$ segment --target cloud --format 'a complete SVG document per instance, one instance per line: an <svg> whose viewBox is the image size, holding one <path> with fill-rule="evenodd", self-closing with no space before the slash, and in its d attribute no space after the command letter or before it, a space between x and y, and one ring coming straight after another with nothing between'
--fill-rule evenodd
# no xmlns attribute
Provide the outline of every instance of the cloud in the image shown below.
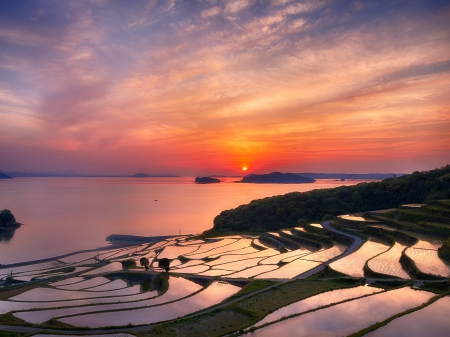
<svg viewBox="0 0 450 337"><path fill-rule="evenodd" d="M344 3L341 13L331 2L308 2L278 1L262 3L252 1L198 2L195 7L178 2L151 1L138 5L80 2L63 4L43 10L33 24L19 19L0 25L0 107L2 119L0 140L10 148L31 146L47 153L48 157L71 153L76 159L89 152L89 158L95 158L95 152L113 152L136 164L142 159L131 148L163 158L165 153L167 167L176 162L192 169L212 155L219 168L251 157L254 164L282 162L285 167L292 167L301 160L312 162L325 154L335 163L341 158L377 156L396 157L402 148L409 157L426 156L427 149L442 156L432 163L448 160L448 133L442 125L448 126L450 70L450 34L448 29L448 10L430 10L424 15L413 8L387 8L374 4L369 8ZM48 34L44 24L34 24L53 11L52 28L58 33ZM111 154L107 161L117 163Z"/></svg>
<svg viewBox="0 0 450 337"><path fill-rule="evenodd" d="M201 14L202 18L207 18L212 17L218 15L221 11L220 7L219 6L216 6L209 8L202 11L201 10Z"/></svg>

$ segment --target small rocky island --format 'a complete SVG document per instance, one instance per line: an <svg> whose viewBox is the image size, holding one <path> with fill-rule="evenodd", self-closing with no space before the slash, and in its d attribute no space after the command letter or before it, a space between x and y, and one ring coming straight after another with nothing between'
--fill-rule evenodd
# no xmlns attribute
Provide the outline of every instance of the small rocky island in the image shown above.
<svg viewBox="0 0 450 337"><path fill-rule="evenodd" d="M14 230L20 227L21 223L16 222L16 220L14 216L9 209L5 209L0 212L0 231L9 230Z"/></svg>
<svg viewBox="0 0 450 337"><path fill-rule="evenodd" d="M203 184L216 183L220 183L220 180L215 178L209 177L196 177L195 179L195 183Z"/></svg>
<svg viewBox="0 0 450 337"><path fill-rule="evenodd" d="M245 176L239 183L268 183L289 184L310 183L314 183L316 179L308 178L304 177L294 173L289 173L274 172L267 174L252 174Z"/></svg>

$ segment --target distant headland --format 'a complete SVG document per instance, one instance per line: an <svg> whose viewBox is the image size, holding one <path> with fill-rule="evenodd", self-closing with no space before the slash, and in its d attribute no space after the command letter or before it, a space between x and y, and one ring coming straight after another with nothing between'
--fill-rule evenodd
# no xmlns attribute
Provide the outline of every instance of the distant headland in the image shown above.
<svg viewBox="0 0 450 337"><path fill-rule="evenodd" d="M144 173L137 173L128 177L143 178L161 177L179 177L179 176L168 174L148 175L150 174Z"/></svg>
<svg viewBox="0 0 450 337"><path fill-rule="evenodd" d="M1 171L0 172L0 179L13 179L13 177Z"/></svg>
<svg viewBox="0 0 450 337"><path fill-rule="evenodd" d="M195 179L195 183L203 184L216 183L220 183L220 180L216 178L208 177L196 177Z"/></svg>
<svg viewBox="0 0 450 337"><path fill-rule="evenodd" d="M137 173L133 175L117 174L96 174L79 172L71 170L66 170L64 171L14 171L5 173L0 170L0 179L8 179L16 177L66 177L68 178L73 177L96 178L100 178L105 177L109 178L132 177L142 178L153 177L179 177L178 175L174 175L169 173L151 174L143 173ZM3 173L6 177L2 178Z"/></svg>
<svg viewBox="0 0 450 337"><path fill-rule="evenodd" d="M313 183L316 181L311 178L307 178L294 173L289 173L274 172L267 174L252 174L245 176L239 183L268 183L289 184L309 183Z"/></svg>

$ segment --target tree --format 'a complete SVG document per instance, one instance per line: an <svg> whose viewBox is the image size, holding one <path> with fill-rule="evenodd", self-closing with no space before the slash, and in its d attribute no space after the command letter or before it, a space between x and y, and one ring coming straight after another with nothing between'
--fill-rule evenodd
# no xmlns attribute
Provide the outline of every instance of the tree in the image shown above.
<svg viewBox="0 0 450 337"><path fill-rule="evenodd" d="M5 209L0 212L0 219L1 225L7 226L10 225L14 224L16 221L14 216L9 209Z"/></svg>
<svg viewBox="0 0 450 337"><path fill-rule="evenodd" d="M132 258L125 260L121 261L122 265L122 268L125 270L136 267L136 261L133 259Z"/></svg>
<svg viewBox="0 0 450 337"><path fill-rule="evenodd" d="M149 259L144 257L143 256L140 260L140 265L145 267L146 270L148 270L149 263Z"/></svg>
<svg viewBox="0 0 450 337"><path fill-rule="evenodd" d="M163 259L159 260L158 267L164 269L167 273L170 269L170 263L171 261L167 258L161 258Z"/></svg>

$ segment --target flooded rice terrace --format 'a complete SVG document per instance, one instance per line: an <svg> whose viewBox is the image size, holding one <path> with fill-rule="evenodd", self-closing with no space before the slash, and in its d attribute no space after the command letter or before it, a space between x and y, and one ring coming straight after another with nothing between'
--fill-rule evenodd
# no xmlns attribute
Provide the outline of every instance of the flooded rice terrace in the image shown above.
<svg viewBox="0 0 450 337"><path fill-rule="evenodd" d="M394 239L390 245L379 243L375 236L363 240L343 231L339 231L325 223L270 232L270 241L264 240L263 236L238 235L209 238L182 235L160 238L160 242L122 245L112 244L96 250L76 252L61 257L34 263L0 266L0 280L4 287L0 301L0 314L5 319L13 319L18 325L35 324L44 330L56 325L69 328L87 327L95 331L109 332L126 327L142 326L143 332L149 324L172 327L176 335L189 335L189 331L214 326L193 335L224 335L219 330L229 326L228 332L251 336L282 335L316 335L341 336L358 332L395 315L400 316L378 330L371 332L373 336L388 335L402 335L404 326L405 335L418 336L426 330L414 328L416 322L426 325L434 324L434 335L439 336L450 329L450 322L439 313L450 308L448 297L437 297L448 284L443 281L450 273L450 268L437 254L442 241L421 235L408 246ZM376 224L358 215L342 216L347 222L364 223L388 234L396 230L382 224ZM401 261L402 254L410 259L419 272L426 274L428 279L417 282L414 271L407 269ZM78 241L93 234L88 231L73 238ZM111 184L99 184L97 189L111 191ZM160 266L165 259L170 263L169 271L163 270ZM306 288L286 295L293 285ZM202 322L190 327L192 316ZM8 282L24 282L12 289ZM64 190L66 182L55 188ZM215 316L225 315L215 322Z"/></svg>
<svg viewBox="0 0 450 337"><path fill-rule="evenodd" d="M17 279L32 277L36 280L41 280L42 285L0 301L0 314L12 312L15 317L34 324L44 324L52 319L71 326L96 328L157 323L170 320L213 307L240 291L248 282L240 281L247 278L288 281L344 253L348 247L340 244L319 251L295 250L282 253L274 249L254 246L255 238L237 236L210 240L190 240L186 237L166 240L153 245L145 244L121 248L112 246L101 254L96 252L76 254L62 260L12 268L3 271L3 275L12 275ZM427 291L415 290L408 287L386 291L368 285L330 291L315 295L275 310L254 325L257 330L247 335L254 336L326 333L337 336L352 333L398 313L422 304L436 295ZM333 268L351 276L362 275L362 266L365 261L372 261L375 267L389 265L404 247L395 245L391 248L368 240L359 250L331 264ZM148 272L138 263L124 275L123 261L133 258L137 261L144 256L154 256ZM161 258L171 258L173 263L169 273L161 272L156 263ZM421 313L432 312L446 304L446 300L440 300ZM76 269L65 273L55 273L62 267L87 268L81 272ZM394 262L385 272L398 273L398 267ZM222 276L222 281L203 278L209 276ZM395 321L384 328L397 330ZM279 321L283 317L293 315L298 317ZM449 326L434 318L444 326ZM401 319L406 320L408 315Z"/></svg>

